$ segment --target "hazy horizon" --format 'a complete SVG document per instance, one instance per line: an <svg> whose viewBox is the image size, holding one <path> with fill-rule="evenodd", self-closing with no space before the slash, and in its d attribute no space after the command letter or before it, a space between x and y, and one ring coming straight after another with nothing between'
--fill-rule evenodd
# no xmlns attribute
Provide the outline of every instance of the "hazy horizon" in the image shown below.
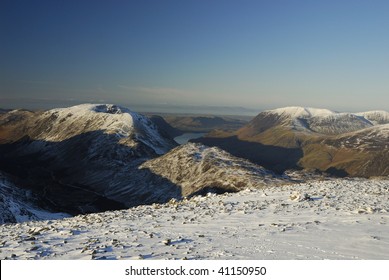
<svg viewBox="0 0 389 280"><path fill-rule="evenodd" d="M155 108L156 113L171 109L175 112L213 111L217 114L231 109L234 113L254 115L262 110L288 106L302 106L352 112L374 110L389 110L389 35L387 31L389 3L385 1L249 1L84 1L14 1L6 0L1 2L0 17L0 33L3 39L0 45L0 108L46 109L84 103L115 103L139 111Z"/></svg>

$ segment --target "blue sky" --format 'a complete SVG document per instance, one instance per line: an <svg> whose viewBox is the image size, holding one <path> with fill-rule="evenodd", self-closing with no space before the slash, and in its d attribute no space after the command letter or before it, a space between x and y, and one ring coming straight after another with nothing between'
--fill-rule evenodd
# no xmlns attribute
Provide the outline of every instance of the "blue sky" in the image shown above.
<svg viewBox="0 0 389 280"><path fill-rule="evenodd" d="M276 0L263 1L179 0L173 1L165 0L113 1L3 0L0 4L0 107L25 106L58 106L83 102L102 102L117 103L135 107L142 105L159 106L231 106L252 108L257 110L293 105L309 106L352 111L378 109L389 110L389 1L330 1L286 1Z"/></svg>

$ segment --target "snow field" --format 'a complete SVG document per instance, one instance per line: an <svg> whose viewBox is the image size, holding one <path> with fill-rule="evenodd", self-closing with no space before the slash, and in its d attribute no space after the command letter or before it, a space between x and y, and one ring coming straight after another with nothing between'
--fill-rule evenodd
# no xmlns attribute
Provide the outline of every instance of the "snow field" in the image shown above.
<svg viewBox="0 0 389 280"><path fill-rule="evenodd" d="M169 203L141 206L127 210L98 213L57 220L0 225L0 259L9 259L389 259L389 180L342 179L329 181L318 181L292 185L278 186L255 190L249 189L233 194L198 196L188 200L177 201L172 199Z"/></svg>

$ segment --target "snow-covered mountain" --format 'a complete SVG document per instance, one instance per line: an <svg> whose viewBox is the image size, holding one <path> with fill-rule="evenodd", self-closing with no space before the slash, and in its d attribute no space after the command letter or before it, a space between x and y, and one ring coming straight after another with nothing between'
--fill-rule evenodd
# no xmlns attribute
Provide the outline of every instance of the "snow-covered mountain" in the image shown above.
<svg viewBox="0 0 389 280"><path fill-rule="evenodd" d="M389 138L387 131L388 113L384 111L376 111L361 113L340 113L325 109L321 109L298 107L287 107L262 112L245 126L235 132L229 133L215 131L202 138L192 141L202 143L209 146L217 146L237 156L246 158L269 169L281 172L293 168L304 168L310 170L320 170L343 176L347 175L368 177L373 176L389 175L389 162L387 158Z"/></svg>
<svg viewBox="0 0 389 280"><path fill-rule="evenodd" d="M320 117L324 117L335 114L336 112L326 109L313 108L309 107L290 106L290 107L279 108L265 111L265 113L277 114L286 118L296 119L297 118L305 118Z"/></svg>
<svg viewBox="0 0 389 280"><path fill-rule="evenodd" d="M374 126L376 124L389 122L389 113L384 111L380 111L352 114L354 113L340 113L325 109L298 107L286 107L273 110L264 111L257 116L253 121L254 124L252 129L256 129L255 123L262 124L265 119L268 127L269 125L269 120L274 119L270 126L271 127L278 125L291 128L297 131L316 133L327 135L338 135L338 134L350 132ZM260 124L256 131L260 131L261 125Z"/></svg>
<svg viewBox="0 0 389 280"><path fill-rule="evenodd" d="M62 211L74 214L121 208L145 203L162 202L179 196L179 189L172 184L163 179L145 170L138 170L138 166L143 162L166 152L177 145L173 140L160 133L156 125L148 118L120 106L103 104L85 104L66 108L56 109L43 112L31 112L23 110L16 110L0 115L0 169L24 180L31 190L49 200Z"/></svg>
<svg viewBox="0 0 389 280"><path fill-rule="evenodd" d="M36 119L34 127L29 132L29 136L35 140L40 140L54 142L63 141L82 134L98 131L108 135L113 135L121 145L132 147L142 144L156 154L162 154L174 147L174 143L169 139L160 135L156 126L150 119L137 113L133 112L126 108L110 104L81 104L73 107L49 110L45 112Z"/></svg>
<svg viewBox="0 0 389 280"><path fill-rule="evenodd" d="M389 122L389 112L384 111L380 110L376 110L378 111L372 111L357 113L354 115L360 116L371 122L371 123L375 125L382 124L388 124Z"/></svg>

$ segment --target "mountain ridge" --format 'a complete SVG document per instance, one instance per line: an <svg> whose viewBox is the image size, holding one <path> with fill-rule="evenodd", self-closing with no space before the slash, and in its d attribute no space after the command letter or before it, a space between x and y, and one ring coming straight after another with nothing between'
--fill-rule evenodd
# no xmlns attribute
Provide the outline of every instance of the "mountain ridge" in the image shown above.
<svg viewBox="0 0 389 280"><path fill-rule="evenodd" d="M297 149L301 151L299 156L296 152L295 166L308 170L319 170L336 174L365 177L376 176L389 176L389 171L386 167L389 163L384 156L388 150L389 135L386 130L389 121L386 117L389 113L382 111L371 111L363 113L340 113L325 109L321 109L298 107L287 107L261 112L245 126L233 132L224 132L214 131L201 138L192 141L223 148L237 156L248 158L256 163L277 171L282 172L294 165L287 164L281 165L271 160L271 151L278 147L281 153L275 161L282 161L282 152L284 152L284 158L288 158L288 150ZM250 151L248 147L253 147L255 142L262 151L255 158L255 151Z"/></svg>

